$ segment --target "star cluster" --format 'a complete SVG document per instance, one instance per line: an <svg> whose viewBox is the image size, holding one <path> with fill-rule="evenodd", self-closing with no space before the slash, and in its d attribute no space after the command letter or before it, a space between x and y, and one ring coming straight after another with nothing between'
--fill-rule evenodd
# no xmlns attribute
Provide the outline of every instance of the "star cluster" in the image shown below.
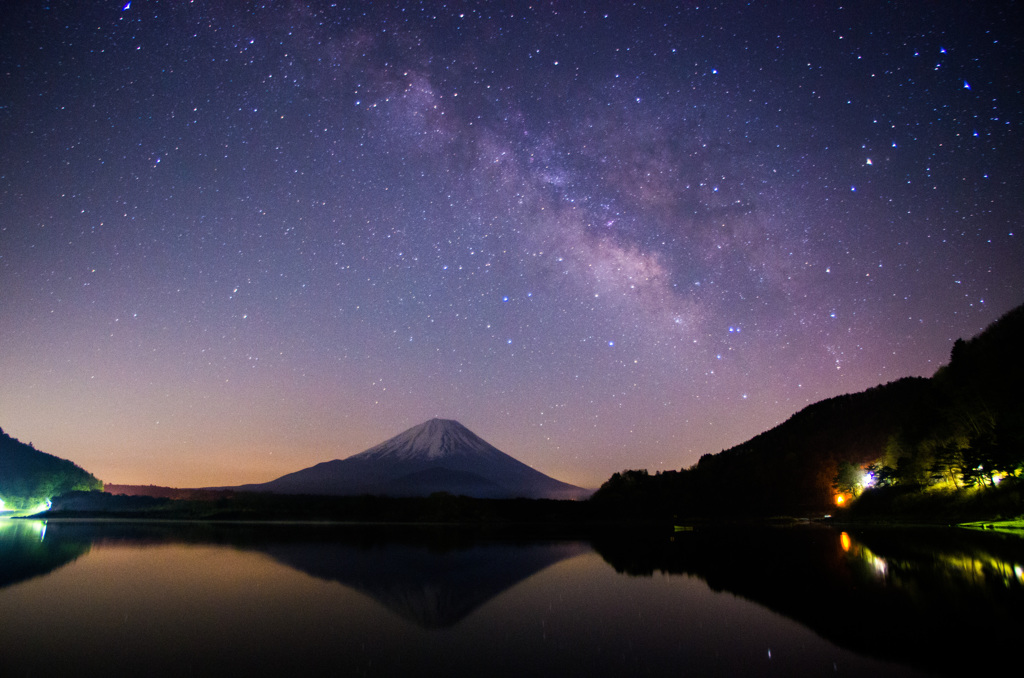
<svg viewBox="0 0 1024 678"><path fill-rule="evenodd" d="M317 462L351 455L434 415L458 419L496 446L554 477L592 488L622 468L676 469L752 437L812 402L910 375L930 375L947 360L954 339L971 336L1024 299L1024 186L1021 13L1016 3L837 4L749 3L309 3L135 2L17 3L0 27L0 426L45 450L72 459L108 482L197 486L264 481Z"/></svg>

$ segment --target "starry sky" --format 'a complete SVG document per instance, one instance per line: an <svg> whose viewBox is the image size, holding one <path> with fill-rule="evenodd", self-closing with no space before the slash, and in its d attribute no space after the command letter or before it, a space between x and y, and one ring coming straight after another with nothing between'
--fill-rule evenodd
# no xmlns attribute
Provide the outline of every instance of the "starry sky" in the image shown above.
<svg viewBox="0 0 1024 678"><path fill-rule="evenodd" d="M555 478L591 488L625 468L677 469L751 438L815 401L913 375L929 376L946 361L954 339L971 336L1024 300L1024 103L1020 3L749 2L242 2L7 2L0 25L0 427L40 449L73 460L107 482L192 487L266 481L321 461L350 456L433 416L457 419L497 447Z"/></svg>

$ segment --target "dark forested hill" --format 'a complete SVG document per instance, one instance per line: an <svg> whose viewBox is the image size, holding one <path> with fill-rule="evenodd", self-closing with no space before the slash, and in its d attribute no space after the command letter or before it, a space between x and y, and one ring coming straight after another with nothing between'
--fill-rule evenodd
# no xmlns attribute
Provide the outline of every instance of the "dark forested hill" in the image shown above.
<svg viewBox="0 0 1024 678"><path fill-rule="evenodd" d="M1024 466L1024 399L1021 388L1024 370L1020 347L1024 345L1024 305L1008 313L975 338L955 342L950 363L930 378L907 378L858 393L836 397L810 405L780 425L736 447L703 458L693 468L651 476L642 470L615 474L593 497L610 514L626 518L657 515L690 518L734 516L819 515L834 508L837 494L853 496L863 489L856 480L840 480L844 468L864 478L864 486L874 483L920 489L947 482L953 488L995 486L1002 478L1016 479Z"/></svg>
<svg viewBox="0 0 1024 678"><path fill-rule="evenodd" d="M891 438L906 429L919 430L927 427L941 400L929 379L907 378L859 393L832 398L809 406L778 426L718 455L704 455L695 469L706 479L710 490L747 510L770 513L813 513L828 509L833 501L832 482L840 463L848 462L856 466L866 466L882 456Z"/></svg>
<svg viewBox="0 0 1024 678"><path fill-rule="evenodd" d="M74 490L102 490L102 483L95 477L72 462L40 451L9 436L0 429L0 499L6 509L23 510L37 506L62 493Z"/></svg>

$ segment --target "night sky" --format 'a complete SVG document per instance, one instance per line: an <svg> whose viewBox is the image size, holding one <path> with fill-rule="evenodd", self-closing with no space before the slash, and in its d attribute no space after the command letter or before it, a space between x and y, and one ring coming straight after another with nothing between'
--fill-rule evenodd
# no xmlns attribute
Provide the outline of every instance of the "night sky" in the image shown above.
<svg viewBox="0 0 1024 678"><path fill-rule="evenodd" d="M815 401L913 375L929 376L947 360L954 339L971 336L1024 300L1024 110L1021 5L1012 2L490 3L133 2L5 2L0 25L0 427L40 449L73 460L107 482L192 486L262 482L325 460L348 457L433 416L457 419L500 449L561 480L592 488L624 468L677 469L748 439Z"/></svg>

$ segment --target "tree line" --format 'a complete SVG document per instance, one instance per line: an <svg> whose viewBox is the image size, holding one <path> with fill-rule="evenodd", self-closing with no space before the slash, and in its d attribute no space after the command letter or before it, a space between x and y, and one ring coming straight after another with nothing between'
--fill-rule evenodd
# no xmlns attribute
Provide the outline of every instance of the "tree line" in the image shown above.
<svg viewBox="0 0 1024 678"><path fill-rule="evenodd" d="M906 378L859 393L835 397L809 406L778 426L719 454L705 455L693 467L651 475L640 469L614 474L592 498L608 516L629 519L648 516L677 520L746 516L819 515L835 510L837 500L852 499L870 486L899 488L903 491L925 492L937 487L961 490L1019 483L1024 469L1024 364L1019 347L1024 345L1024 305L1006 314L974 339L955 341L949 363L929 378Z"/></svg>
<svg viewBox="0 0 1024 678"><path fill-rule="evenodd" d="M103 485L100 480L72 462L37 450L31 443L25 444L7 434L0 427L0 497L6 510L25 510L34 508L61 494L76 490L103 490Z"/></svg>

